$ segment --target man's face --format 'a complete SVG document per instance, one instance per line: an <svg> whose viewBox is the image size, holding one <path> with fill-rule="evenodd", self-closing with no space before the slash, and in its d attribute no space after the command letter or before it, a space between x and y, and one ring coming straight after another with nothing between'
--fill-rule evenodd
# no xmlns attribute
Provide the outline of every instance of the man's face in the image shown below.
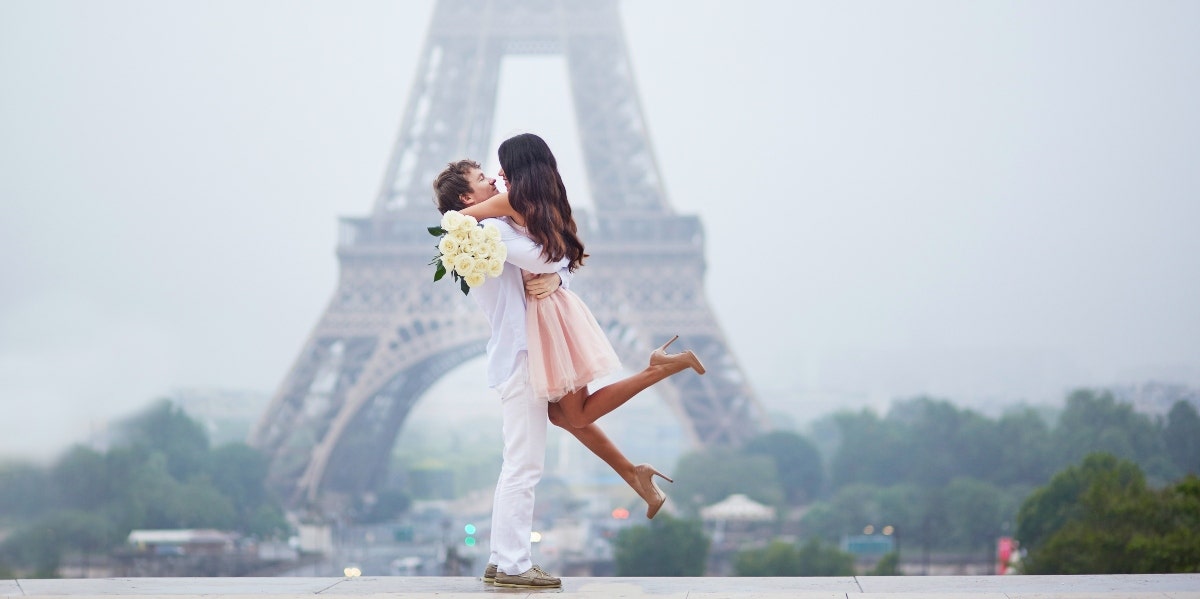
<svg viewBox="0 0 1200 599"><path fill-rule="evenodd" d="M495 184L495 178L486 177L480 168L473 168L465 175L471 187L471 192L462 198L467 205L470 206L483 201L497 194L498 190Z"/></svg>

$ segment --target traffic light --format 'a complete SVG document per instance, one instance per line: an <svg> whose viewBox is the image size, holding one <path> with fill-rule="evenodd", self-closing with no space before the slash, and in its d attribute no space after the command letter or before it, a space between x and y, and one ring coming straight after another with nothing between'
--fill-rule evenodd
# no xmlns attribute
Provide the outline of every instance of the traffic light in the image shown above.
<svg viewBox="0 0 1200 599"><path fill-rule="evenodd" d="M464 544L469 547L474 546L476 543L475 535L477 528L472 524L466 524L464 527L464 531L467 535L464 540Z"/></svg>

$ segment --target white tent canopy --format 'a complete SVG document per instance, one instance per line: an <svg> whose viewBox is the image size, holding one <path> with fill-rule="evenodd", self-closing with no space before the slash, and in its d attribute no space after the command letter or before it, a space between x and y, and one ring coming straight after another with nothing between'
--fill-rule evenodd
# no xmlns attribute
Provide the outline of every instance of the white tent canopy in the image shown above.
<svg viewBox="0 0 1200 599"><path fill-rule="evenodd" d="M703 520L708 521L763 521L775 519L775 508L754 501L743 494L734 494L717 503L701 509L700 513Z"/></svg>

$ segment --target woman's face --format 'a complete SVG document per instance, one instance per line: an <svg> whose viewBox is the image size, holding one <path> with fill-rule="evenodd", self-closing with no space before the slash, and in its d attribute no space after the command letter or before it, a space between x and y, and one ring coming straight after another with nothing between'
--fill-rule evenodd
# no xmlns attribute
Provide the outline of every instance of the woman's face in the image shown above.
<svg viewBox="0 0 1200 599"><path fill-rule="evenodd" d="M510 189L509 181L503 169L504 168L500 168L498 172L498 177L503 180L505 186L505 190L507 193Z"/></svg>
<svg viewBox="0 0 1200 599"><path fill-rule="evenodd" d="M463 197L464 202L469 206L483 201L497 194L498 190L495 184L496 179L487 177L480 168L473 168L465 175L471 187L471 192Z"/></svg>

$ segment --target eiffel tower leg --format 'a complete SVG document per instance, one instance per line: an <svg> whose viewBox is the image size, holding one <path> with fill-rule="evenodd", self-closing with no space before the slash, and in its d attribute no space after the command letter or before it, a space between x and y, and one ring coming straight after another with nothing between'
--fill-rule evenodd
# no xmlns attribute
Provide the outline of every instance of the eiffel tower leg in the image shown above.
<svg viewBox="0 0 1200 599"><path fill-rule="evenodd" d="M488 154L499 76L499 65L503 52L500 41L472 34L470 24L483 16L462 10L467 6L441 2L436 9L434 27L454 29L459 34L432 37L425 47L404 120L375 207L375 213L380 214L399 209L433 207L430 183L449 161L471 157L482 162ZM489 3L485 10L498 10Z"/></svg>

